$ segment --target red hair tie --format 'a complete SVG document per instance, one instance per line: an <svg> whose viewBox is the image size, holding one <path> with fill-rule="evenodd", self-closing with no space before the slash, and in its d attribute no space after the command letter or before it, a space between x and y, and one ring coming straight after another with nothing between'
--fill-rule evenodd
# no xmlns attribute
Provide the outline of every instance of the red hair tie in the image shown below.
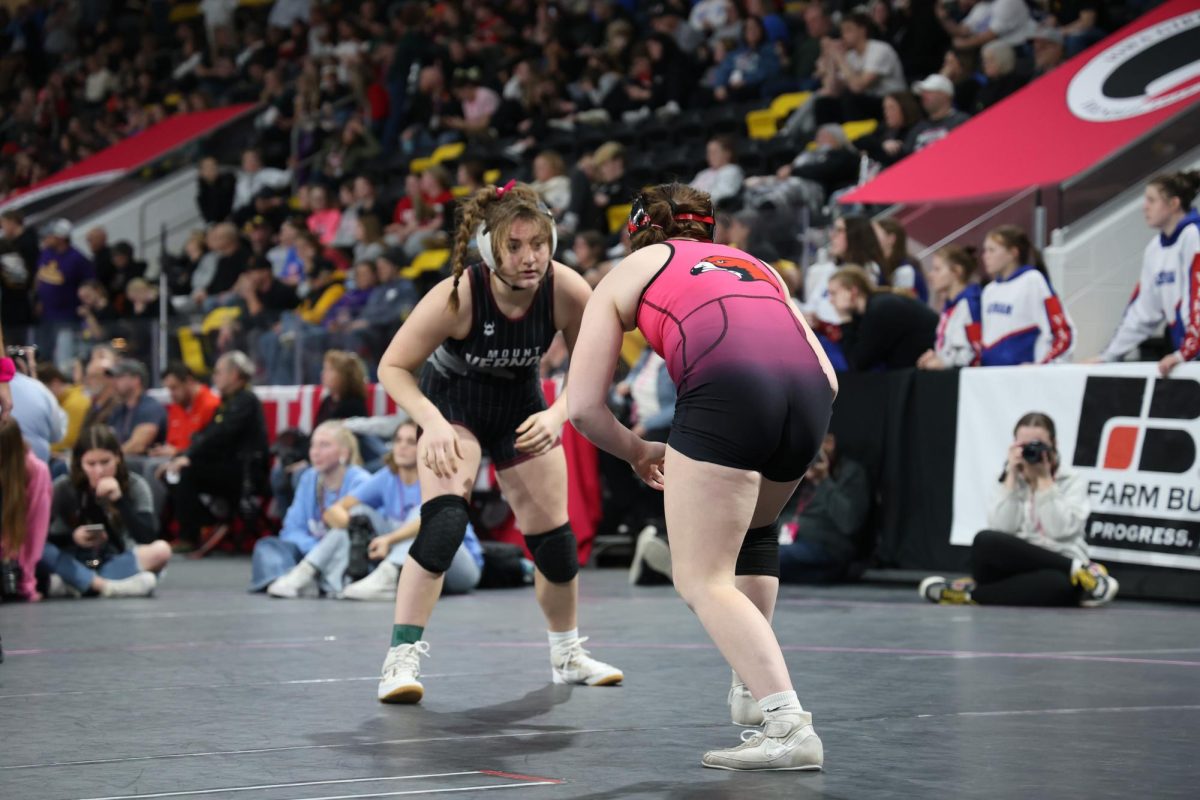
<svg viewBox="0 0 1200 800"><path fill-rule="evenodd" d="M695 221L710 225L714 223L714 218L710 216L701 215L686 213L688 214L678 214L673 218L678 221Z"/></svg>
<svg viewBox="0 0 1200 800"><path fill-rule="evenodd" d="M516 179L511 179L503 186L496 188L496 195L497 199L501 199L506 193L514 188L516 184Z"/></svg>

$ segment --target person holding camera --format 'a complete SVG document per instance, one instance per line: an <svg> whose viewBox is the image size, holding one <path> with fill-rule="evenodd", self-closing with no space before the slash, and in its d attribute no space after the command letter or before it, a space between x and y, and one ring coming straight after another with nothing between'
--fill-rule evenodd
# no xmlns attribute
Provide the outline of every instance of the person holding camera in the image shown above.
<svg viewBox="0 0 1200 800"><path fill-rule="evenodd" d="M20 428L14 419L4 417L0 422L0 601L8 602L24 600L35 601L42 599L36 590L36 566L41 556L47 533L50 508L51 485L49 469L23 440Z"/></svg>
<svg viewBox="0 0 1200 800"><path fill-rule="evenodd" d="M65 584L65 594L79 593L109 597L130 597L149 596L157 586L157 575L171 558L171 547L160 538L150 487L144 478L128 470L120 444L113 429L105 425L94 425L83 430L72 452L69 474L54 481L50 528L40 564L52 573L50 595L58 594L58 583Z"/></svg>
<svg viewBox="0 0 1200 800"><path fill-rule="evenodd" d="M1113 600L1119 587L1102 564L1090 561L1083 531L1089 512L1085 480L1062 468L1057 447L1054 421L1044 413L1030 412L1018 421L995 499L988 515L989 530L978 533L971 548L972 577L949 582L941 576L927 577L919 586L919 595L933 603L1026 606L1101 606Z"/></svg>

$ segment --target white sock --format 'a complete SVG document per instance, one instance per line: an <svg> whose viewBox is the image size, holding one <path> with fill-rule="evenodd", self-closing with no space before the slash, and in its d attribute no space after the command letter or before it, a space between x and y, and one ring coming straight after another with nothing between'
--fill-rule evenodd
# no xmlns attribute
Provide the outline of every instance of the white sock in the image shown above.
<svg viewBox="0 0 1200 800"><path fill-rule="evenodd" d="M767 696L757 701L764 714L764 718L772 718L784 715L794 715L804 712L795 691L786 691Z"/></svg>
<svg viewBox="0 0 1200 800"><path fill-rule="evenodd" d="M745 682L740 677L734 669L732 672L732 686L737 687L745 687Z"/></svg>
<svg viewBox="0 0 1200 800"><path fill-rule="evenodd" d="M316 577L319 571L316 566L307 560L302 560L295 569L298 575L309 578Z"/></svg>
<svg viewBox="0 0 1200 800"><path fill-rule="evenodd" d="M1083 561L1077 558L1073 558L1071 564L1070 570L1070 574L1073 575L1078 571L1086 568L1087 564Z"/></svg>
<svg viewBox="0 0 1200 800"><path fill-rule="evenodd" d="M567 631L559 632L547 631L550 646L553 648L558 645L574 639L578 639L578 628Z"/></svg>

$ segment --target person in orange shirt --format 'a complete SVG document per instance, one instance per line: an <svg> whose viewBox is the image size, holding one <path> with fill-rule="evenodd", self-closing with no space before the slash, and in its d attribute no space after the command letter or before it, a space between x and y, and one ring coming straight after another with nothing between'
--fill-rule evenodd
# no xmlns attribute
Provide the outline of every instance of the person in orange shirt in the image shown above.
<svg viewBox="0 0 1200 800"><path fill-rule="evenodd" d="M163 384L170 394L172 402L167 406L168 426L165 444L160 445L153 450L152 455L170 457L187 450L194 434L209 424L220 402L220 398L206 385L199 381L187 366L178 362L171 362L162 374Z"/></svg>

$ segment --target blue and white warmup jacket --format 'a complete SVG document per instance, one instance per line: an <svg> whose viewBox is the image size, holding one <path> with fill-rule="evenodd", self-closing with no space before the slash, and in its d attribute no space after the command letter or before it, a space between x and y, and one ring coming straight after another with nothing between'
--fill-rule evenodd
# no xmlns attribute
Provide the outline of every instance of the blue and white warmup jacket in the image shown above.
<svg viewBox="0 0 1200 800"><path fill-rule="evenodd" d="M1193 209L1170 235L1160 234L1149 242L1144 252L1141 276L1112 340L1103 353L1103 359L1110 361L1118 360L1155 332L1159 325L1166 322L1168 335L1178 354L1187 362L1200 357L1200 216Z"/></svg>
<svg viewBox="0 0 1200 800"><path fill-rule="evenodd" d="M982 290L978 284L970 284L954 298L946 301L936 332L935 352L947 367L978 366L982 347L981 302Z"/></svg>
<svg viewBox="0 0 1200 800"><path fill-rule="evenodd" d="M982 290L982 350L980 362L983 366L1002 366L1032 363L1043 364L1065 361L1073 349L1075 341L1075 328L1060 300L1043 274L1033 267L1026 264L1007 278L993 280Z"/></svg>

